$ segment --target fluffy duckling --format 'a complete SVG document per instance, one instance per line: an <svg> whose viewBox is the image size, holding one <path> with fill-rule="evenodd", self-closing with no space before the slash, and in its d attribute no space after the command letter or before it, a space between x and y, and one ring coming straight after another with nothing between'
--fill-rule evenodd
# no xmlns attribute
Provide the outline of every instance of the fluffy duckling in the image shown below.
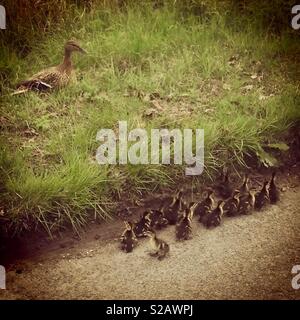
<svg viewBox="0 0 300 320"><path fill-rule="evenodd" d="M211 189L209 189L205 192L207 192L206 196L204 200L195 204L194 207L194 214L198 216L199 217L199 221L202 222L202 221L206 215L210 212L214 206L215 202L213 198L213 190Z"/></svg>
<svg viewBox="0 0 300 320"><path fill-rule="evenodd" d="M161 229L167 226L168 225L168 221L164 216L163 207L159 208L161 209L156 210L152 209L151 211L150 209L150 218L151 222L150 227L152 228Z"/></svg>
<svg viewBox="0 0 300 320"><path fill-rule="evenodd" d="M270 203L272 204L276 204L279 200L280 196L279 191L275 183L276 176L276 172L275 171L272 173L272 177L269 186L269 195Z"/></svg>
<svg viewBox="0 0 300 320"><path fill-rule="evenodd" d="M190 215L191 215L191 220L192 220L194 212L194 211L196 204L195 202L191 202L187 203L188 202L183 202L183 205L181 211L180 210L178 214L178 218L177 222L178 222L184 217L185 213L186 210L191 211L192 211Z"/></svg>
<svg viewBox="0 0 300 320"><path fill-rule="evenodd" d="M251 213L255 205L255 191L251 190L246 194L243 194L239 199L238 213L243 215Z"/></svg>
<svg viewBox="0 0 300 320"><path fill-rule="evenodd" d="M258 210L259 210L268 202L269 198L268 181L265 181L261 190L255 194L255 209Z"/></svg>
<svg viewBox="0 0 300 320"><path fill-rule="evenodd" d="M221 223L222 218L223 214L223 207L225 203L223 200L220 200L216 208L208 214L205 220L205 226L208 228L212 227L216 227L220 225Z"/></svg>
<svg viewBox="0 0 300 320"><path fill-rule="evenodd" d="M223 209L226 216L230 217L238 215L240 202L240 192L239 190L235 190L233 193L232 197L227 200L224 205Z"/></svg>
<svg viewBox="0 0 300 320"><path fill-rule="evenodd" d="M165 217L168 221L170 225L174 225L177 223L178 219L179 212L183 210L184 204L182 198L182 191L178 191L174 197L172 202L170 206L164 210L165 216Z"/></svg>
<svg viewBox="0 0 300 320"><path fill-rule="evenodd" d="M190 237L192 232L191 221L192 223L193 213L193 208L192 210L193 205L189 208L185 209L183 216L180 220L176 226L176 239L179 240L188 240Z"/></svg>
<svg viewBox="0 0 300 320"><path fill-rule="evenodd" d="M154 250L149 254L152 256L154 256L161 260L169 253L170 249L169 245L163 240L158 238L157 237L155 231L150 229L151 230L146 231L145 234L147 236L150 238L150 245L152 250Z"/></svg>
<svg viewBox="0 0 300 320"><path fill-rule="evenodd" d="M233 192L233 188L232 188L228 170L226 170L222 175L222 180L215 188L220 196L221 197L224 199L225 199L229 198L232 194Z"/></svg>
<svg viewBox="0 0 300 320"><path fill-rule="evenodd" d="M249 177L246 173L244 176L243 182L240 188L239 187L239 191L240 195L243 195L248 194L249 190L249 185L248 187L249 181Z"/></svg>
<svg viewBox="0 0 300 320"><path fill-rule="evenodd" d="M121 250L125 251L127 253L132 252L132 251L135 246L137 242L137 239L135 234L133 230L133 225L131 222L125 221L124 220L125 226L125 230L122 235L120 239L121 241Z"/></svg>
<svg viewBox="0 0 300 320"><path fill-rule="evenodd" d="M191 221L193 219L196 206L197 206L197 203L195 202L190 202L187 206L186 204L186 208L189 209Z"/></svg>
<svg viewBox="0 0 300 320"><path fill-rule="evenodd" d="M142 216L140 220L135 224L134 231L137 237L142 237L146 236L143 234L148 230L149 230L151 222L150 215L150 211L145 211Z"/></svg>

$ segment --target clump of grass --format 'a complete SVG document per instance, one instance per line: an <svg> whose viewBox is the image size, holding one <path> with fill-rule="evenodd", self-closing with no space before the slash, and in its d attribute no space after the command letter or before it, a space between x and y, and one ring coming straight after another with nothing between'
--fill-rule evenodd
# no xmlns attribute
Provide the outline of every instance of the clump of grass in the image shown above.
<svg viewBox="0 0 300 320"><path fill-rule="evenodd" d="M4 179L0 202L5 208L6 225L16 232L42 225L50 234L58 227L70 224L77 232L91 218L107 218L111 216L114 198L127 192L128 197L135 197L173 183L184 176L184 166L136 166L132 165L100 166L94 161L97 147L96 134L100 128L116 128L118 120L127 120L130 128L203 128L205 132L205 176L209 177L227 162L244 165L244 154L256 150L266 141L275 142L280 134L299 119L299 89L297 85L295 61L292 66L285 57L300 51L288 34L272 36L254 22L247 20L242 23L240 18L212 12L208 19L200 22L196 15L183 20L178 19L177 11L166 7L156 10L146 6L142 8L131 6L126 11L102 10L85 13L68 28L63 29L36 46L25 59L6 54L10 79L12 83L48 65L59 63L64 42L75 35L90 54L85 57L74 56L74 62L79 73L78 82L50 95L40 96L32 93L22 96L9 96L10 89L5 87L0 108L6 116L1 119L3 154L0 159L1 175ZM159 93L158 101L163 107L154 118L145 118L144 111L151 107L151 101L142 98L152 93ZM232 22L233 18L242 28L238 31Z"/></svg>

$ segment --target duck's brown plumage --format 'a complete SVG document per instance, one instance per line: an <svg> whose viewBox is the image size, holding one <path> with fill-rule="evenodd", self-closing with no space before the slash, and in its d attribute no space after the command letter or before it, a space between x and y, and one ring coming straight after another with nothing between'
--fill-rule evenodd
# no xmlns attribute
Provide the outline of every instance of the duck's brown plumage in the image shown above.
<svg viewBox="0 0 300 320"><path fill-rule="evenodd" d="M235 216L238 214L238 210L240 202L239 195L240 197L240 192L239 190L235 190L231 198L230 198L226 201L224 206L223 209L225 214L230 217Z"/></svg>
<svg viewBox="0 0 300 320"><path fill-rule="evenodd" d="M168 208L165 208L164 213L165 213L165 217L169 222L170 225L174 225L176 224L178 220L179 212L183 210L184 204L182 198L182 192L180 189L175 195L171 204Z"/></svg>
<svg viewBox="0 0 300 320"><path fill-rule="evenodd" d="M150 244L153 251L149 254L152 256L154 256L161 260L169 253L170 249L169 245L163 240L158 238L157 237L155 231L154 231L150 229L150 230L147 231L146 234L150 239Z"/></svg>
<svg viewBox="0 0 300 320"><path fill-rule="evenodd" d="M251 190L246 194L244 194L239 197L239 200L238 213L243 215L245 214L249 214L251 213L253 208L254 208L255 202L255 192L252 190Z"/></svg>
<svg viewBox="0 0 300 320"><path fill-rule="evenodd" d="M133 225L131 222L125 221L124 220L125 226L125 230L122 235L120 239L121 241L121 250L122 250L128 253L132 251L135 246L137 242L137 239L133 230Z"/></svg>
<svg viewBox="0 0 300 320"><path fill-rule="evenodd" d="M205 219L206 215L209 214L213 207L215 202L212 195L214 190L208 189L207 192L205 199L194 205L194 214L198 216L200 222L204 222L201 220Z"/></svg>
<svg viewBox="0 0 300 320"><path fill-rule="evenodd" d="M65 45L64 50L64 58L62 63L56 66L45 69L34 75L32 77L17 84L17 90L12 94L18 94L26 92L32 90L42 92L52 90L50 89L60 88L68 84L72 77L73 71L73 67L71 59L72 52L78 52L85 53L85 51L74 41L69 40Z"/></svg>
<svg viewBox="0 0 300 320"><path fill-rule="evenodd" d="M160 208L156 210L154 209L153 208L150 212L150 222L151 220L150 227L152 228L161 229L167 226L168 225L168 221L164 216L163 207Z"/></svg>
<svg viewBox="0 0 300 320"><path fill-rule="evenodd" d="M265 181L261 190L260 191L256 193L255 198L255 209L258 210L262 209L263 206L265 206L269 199L268 181Z"/></svg>
<svg viewBox="0 0 300 320"><path fill-rule="evenodd" d="M208 228L212 227L216 227L220 225L221 223L222 218L223 214L223 207L225 203L224 201L220 200L218 203L217 207L207 215L204 221L203 221L205 226Z"/></svg>
<svg viewBox="0 0 300 320"><path fill-rule="evenodd" d="M133 229L135 233L138 238L143 237L145 236L145 232L149 230L151 224L151 220L150 217L151 211L147 210L142 215L139 221L135 223L134 229Z"/></svg>
<svg viewBox="0 0 300 320"><path fill-rule="evenodd" d="M185 209L183 216L179 221L176 226L175 232L176 230L176 236L177 240L187 240L190 238L192 231L192 226L191 226L193 214L193 204L192 207Z"/></svg>
<svg viewBox="0 0 300 320"><path fill-rule="evenodd" d="M244 195L248 193L249 191L249 185L248 187L249 180L249 176L246 174L244 177L243 182L240 188L239 189L239 193L242 195Z"/></svg>

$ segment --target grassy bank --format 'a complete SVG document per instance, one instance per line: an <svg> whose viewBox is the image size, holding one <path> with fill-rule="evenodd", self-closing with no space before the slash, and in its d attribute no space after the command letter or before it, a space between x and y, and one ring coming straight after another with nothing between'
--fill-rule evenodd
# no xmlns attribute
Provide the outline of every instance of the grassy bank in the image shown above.
<svg viewBox="0 0 300 320"><path fill-rule="evenodd" d="M128 190L128 198L170 183L174 180L184 176L184 168L176 166L99 166L95 160L95 153L99 144L95 140L97 131L102 128L115 128L119 120L127 120L130 128L203 128L205 132L205 177L210 176L226 163L238 163L243 166L243 154L260 152L263 145L281 141L281 136L299 117L299 45L288 31L276 36L256 21L223 13L213 12L207 20L192 15L180 20L177 11L165 8L155 10L146 7L114 12L108 9L84 13L71 24L63 25L44 41L34 45L32 51L23 59L3 48L2 62L10 71L10 82L14 83L49 65L60 63L64 41L75 37L88 52L88 56L74 56L78 81L63 90L44 96L31 93L21 96L10 96L11 89L4 87L1 105L1 176L3 180L1 188L1 203L4 208L4 213L1 218L11 230L18 232L42 224L49 233L58 226L70 224L77 230L91 217L106 218L113 214L116 196ZM155 103L149 98L154 92Z"/></svg>

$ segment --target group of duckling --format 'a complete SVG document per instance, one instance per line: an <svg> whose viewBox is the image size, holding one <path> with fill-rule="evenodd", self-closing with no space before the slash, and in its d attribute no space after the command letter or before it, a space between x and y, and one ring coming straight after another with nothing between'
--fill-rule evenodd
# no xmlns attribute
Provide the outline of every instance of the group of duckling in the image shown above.
<svg viewBox="0 0 300 320"><path fill-rule="evenodd" d="M138 242L138 238L146 237L150 237L150 244L153 250L150 254L161 260L169 253L170 249L169 245L163 240L157 237L156 231L164 228L170 225L175 225L175 235L177 240L187 240L191 238L192 232L192 222L193 216L198 216L198 221L208 228L218 227L221 224L223 216L231 217L251 214L253 210L260 210L269 203L276 204L279 200L280 195L279 190L275 182L276 172L273 172L270 181L264 181L263 185L260 190L256 191L250 189L249 185L250 181L248 175L245 175L242 183L238 189L233 188L230 178L228 170L222 173L218 183L213 187L207 188L203 199L197 202L186 203L183 199L183 194L181 190L176 192L171 202L162 204L159 209L148 209L141 215L140 220L133 223L125 220L125 230L121 237L121 249L128 253L132 251ZM215 196L222 199L216 202Z"/></svg>

